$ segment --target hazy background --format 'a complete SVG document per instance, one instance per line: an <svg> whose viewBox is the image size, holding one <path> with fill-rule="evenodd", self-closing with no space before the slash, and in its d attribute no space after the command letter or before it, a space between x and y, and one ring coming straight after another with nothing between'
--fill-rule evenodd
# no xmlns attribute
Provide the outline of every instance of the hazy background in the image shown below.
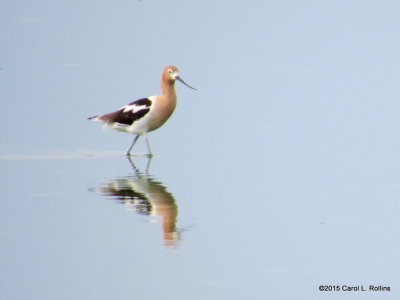
<svg viewBox="0 0 400 300"><path fill-rule="evenodd" d="M399 130L400 4L396 1L105 1L0 1L0 124L3 128L0 146L1 185L0 220L0 292L3 299L295 299L377 298L395 299L399 298L400 153ZM133 138L127 134L101 130L101 125L87 121L86 117L112 111L136 99L158 94L161 71L166 64L178 65L182 78L199 90L194 92L177 82L179 104L174 115L164 127L150 135L152 150L156 155L151 162L150 177L139 177L122 154ZM133 212L122 205L117 195L105 197L103 187L124 181L158 188L157 194L174 198L178 211L176 239L172 246L163 237L161 219ZM381 285L392 287L390 292L320 292L317 288L321 285ZM134 157L134 164L145 174L147 159L143 157ZM135 150L145 152L145 143L141 140Z"/></svg>

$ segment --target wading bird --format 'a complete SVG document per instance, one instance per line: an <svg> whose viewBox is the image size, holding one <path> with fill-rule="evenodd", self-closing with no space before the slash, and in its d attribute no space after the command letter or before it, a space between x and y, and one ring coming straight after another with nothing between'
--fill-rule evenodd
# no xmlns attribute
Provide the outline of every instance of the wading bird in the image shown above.
<svg viewBox="0 0 400 300"><path fill-rule="evenodd" d="M131 155L131 150L140 136L145 136L148 151L148 157L153 155L150 148L147 133L157 129L163 125L169 118L172 114L176 106L177 98L174 85L176 80L181 82L190 88L196 90L185 82L179 75L179 68L168 64L163 70L161 78L161 88L162 94L160 95L139 99L113 112L88 118L89 120L105 122L108 127L116 130L135 134L132 144L126 152L127 157Z"/></svg>

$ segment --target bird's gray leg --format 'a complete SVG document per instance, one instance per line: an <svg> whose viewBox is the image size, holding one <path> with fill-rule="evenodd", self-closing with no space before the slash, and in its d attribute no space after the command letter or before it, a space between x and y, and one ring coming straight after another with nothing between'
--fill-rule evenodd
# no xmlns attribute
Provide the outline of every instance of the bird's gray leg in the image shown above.
<svg viewBox="0 0 400 300"><path fill-rule="evenodd" d="M148 152L147 156L152 157L153 155L151 151L148 139L148 138L147 134L145 137L148 150Z"/></svg>
<svg viewBox="0 0 400 300"><path fill-rule="evenodd" d="M148 156L148 160L146 168L146 176L149 176L149 171L152 158L152 154L151 156Z"/></svg>
<svg viewBox="0 0 400 300"><path fill-rule="evenodd" d="M127 158L130 164L135 172L135 174L137 178L143 177L143 175L139 169L136 166L131 158L131 156L127 156ZM152 158L151 156L147 156L148 161L146 167L146 171L145 176L147 177L149 176L149 172L151 160Z"/></svg>
<svg viewBox="0 0 400 300"><path fill-rule="evenodd" d="M130 152L135 144L139 137L139 135L136 135L131 145L128 150L127 150L125 154L128 156L132 155L130 153Z"/></svg>
<svg viewBox="0 0 400 300"><path fill-rule="evenodd" d="M138 178L140 174L140 171L136 166L133 161L132 162L131 156L127 156L127 158L132 167L135 172L135 174Z"/></svg>

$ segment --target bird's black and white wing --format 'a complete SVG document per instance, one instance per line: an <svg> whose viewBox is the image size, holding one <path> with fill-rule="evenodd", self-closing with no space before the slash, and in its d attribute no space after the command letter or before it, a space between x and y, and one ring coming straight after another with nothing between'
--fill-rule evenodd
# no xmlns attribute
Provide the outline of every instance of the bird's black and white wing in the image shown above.
<svg viewBox="0 0 400 300"><path fill-rule="evenodd" d="M130 103L125 106L114 112L89 118L95 121L101 121L106 123L110 125L115 124L119 124L127 126L131 126L134 122L139 120L149 113L152 103L152 101L148 98L143 98Z"/></svg>

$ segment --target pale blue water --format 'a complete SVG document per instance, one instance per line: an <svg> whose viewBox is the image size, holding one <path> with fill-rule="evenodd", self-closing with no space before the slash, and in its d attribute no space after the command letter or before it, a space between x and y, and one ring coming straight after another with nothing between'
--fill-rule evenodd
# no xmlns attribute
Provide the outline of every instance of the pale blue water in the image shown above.
<svg viewBox="0 0 400 300"><path fill-rule="evenodd" d="M142 1L112 2L74 1L1 1L0 6L0 83L2 139L0 145L1 188L0 215L0 299L340 299L399 299L400 154L399 119L399 5L396 1L274 2L204 1L196 3L185 1ZM193 91L178 83L179 105L171 120L160 130L150 135L152 150L156 154L149 164L147 157L135 156L130 162L123 154L133 138L126 134L101 130L101 125L85 120L89 116L114 110L133 100L158 93L160 73L165 64L180 66L182 78L200 90ZM319 285L362 286L368 291L320 292ZM369 285L390 287L391 291L369 291ZM141 154L147 150L141 139L136 149Z"/></svg>

